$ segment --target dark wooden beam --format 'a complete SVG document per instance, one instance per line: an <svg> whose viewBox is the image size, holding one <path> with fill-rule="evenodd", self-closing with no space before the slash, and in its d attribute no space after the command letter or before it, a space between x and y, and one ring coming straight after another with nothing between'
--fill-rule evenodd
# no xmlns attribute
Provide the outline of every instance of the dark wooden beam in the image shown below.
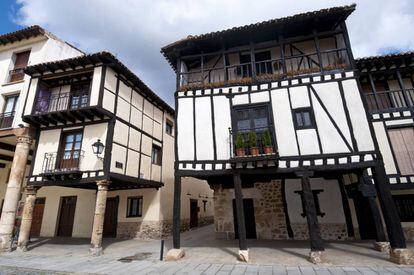
<svg viewBox="0 0 414 275"><path fill-rule="evenodd" d="M6 164L2 163L0 163L0 168L5 168L6 166Z"/></svg>
<svg viewBox="0 0 414 275"><path fill-rule="evenodd" d="M235 195L236 213L237 227L238 231L239 247L240 250L247 250L246 237L246 230L245 225L244 210L243 201L242 188L241 177L239 173L234 173L233 175L234 187Z"/></svg>
<svg viewBox="0 0 414 275"><path fill-rule="evenodd" d="M346 222L347 230L348 237L354 237L355 235L352 218L351 212L348 199L345 188L344 180L342 175L338 178L338 182L341 195L344 213Z"/></svg>
<svg viewBox="0 0 414 275"><path fill-rule="evenodd" d="M3 155L5 154L0 154L0 160L12 162L13 160L13 156ZM27 165L30 165L31 163L31 162L29 159L27 162Z"/></svg>
<svg viewBox="0 0 414 275"><path fill-rule="evenodd" d="M175 176L174 181L174 191L173 212L173 248L176 249L180 249L180 234L181 226L180 222L181 206L181 177L177 176Z"/></svg>
<svg viewBox="0 0 414 275"><path fill-rule="evenodd" d="M313 176L313 171L299 171L294 174L301 178L303 196L302 194L302 201L306 214L307 221L310 241L311 251L324 251L324 245L322 240L319 226L317 216L313 194L311 189L309 176Z"/></svg>
<svg viewBox="0 0 414 275"><path fill-rule="evenodd" d="M386 179L386 174L383 162L381 160L373 169L373 177L375 182L375 186L380 203L385 223L387 228L388 238L390 242L391 248L406 248L406 243L403 231L401 226L401 222L394 202L390 191L390 187Z"/></svg>
<svg viewBox="0 0 414 275"><path fill-rule="evenodd" d="M0 142L0 149L8 151L10 151L14 152L16 147L17 146L9 144L2 142ZM30 150L29 153L31 155L33 154L33 150Z"/></svg>

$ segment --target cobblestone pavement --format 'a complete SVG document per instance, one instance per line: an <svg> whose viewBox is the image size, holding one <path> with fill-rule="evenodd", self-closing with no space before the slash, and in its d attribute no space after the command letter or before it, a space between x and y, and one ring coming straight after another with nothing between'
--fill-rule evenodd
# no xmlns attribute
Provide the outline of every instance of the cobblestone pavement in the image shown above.
<svg viewBox="0 0 414 275"><path fill-rule="evenodd" d="M249 241L250 261L248 265L237 261L237 241L222 241L214 240L211 225L191 232L182 233L182 245L186 252L186 257L176 262L159 261L160 241L132 240L104 240L104 255L99 257L92 257L88 255L89 239L57 238L35 240L29 247L29 251L24 253L16 251L0 255L0 274L69 274L73 273L84 274L293 274L297 275L320 274L414 274L414 267L398 266L388 261L388 254L374 251L371 242L326 242L326 250L328 258L328 263L323 265L313 265L306 260L309 249L309 243L305 241ZM166 250L171 247L171 240L166 240ZM413 249L413 243L409 243L409 247Z"/></svg>

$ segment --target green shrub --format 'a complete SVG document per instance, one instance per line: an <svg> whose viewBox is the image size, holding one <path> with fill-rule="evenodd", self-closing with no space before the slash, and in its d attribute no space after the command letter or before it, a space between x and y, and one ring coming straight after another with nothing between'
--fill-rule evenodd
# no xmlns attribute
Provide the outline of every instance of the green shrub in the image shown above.
<svg viewBox="0 0 414 275"><path fill-rule="evenodd" d="M245 146L243 136L241 133L242 132L238 132L236 135L236 149L243 149Z"/></svg>
<svg viewBox="0 0 414 275"><path fill-rule="evenodd" d="M271 137L269 130L265 130L262 135L263 145L266 146L272 146Z"/></svg>
<svg viewBox="0 0 414 275"><path fill-rule="evenodd" d="M249 133L249 144L250 148L257 147L257 136L256 132L252 131L250 132Z"/></svg>

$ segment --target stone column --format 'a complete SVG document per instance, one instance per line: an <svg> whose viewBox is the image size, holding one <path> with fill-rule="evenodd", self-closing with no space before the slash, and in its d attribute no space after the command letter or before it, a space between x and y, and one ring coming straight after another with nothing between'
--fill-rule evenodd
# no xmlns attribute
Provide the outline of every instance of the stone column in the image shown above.
<svg viewBox="0 0 414 275"><path fill-rule="evenodd" d="M6 191L0 222L0 251L11 251L13 229L14 229L16 213L21 193L21 186L23 181L28 158L31 144L32 144L32 139L29 135L27 129L17 129L17 131L21 130L20 135L17 135L17 142L14 155L9 179Z"/></svg>
<svg viewBox="0 0 414 275"><path fill-rule="evenodd" d="M93 225L91 241L90 254L93 256L99 256L103 254L102 244L103 230L104 221L106 205L107 196L109 181L105 180L97 181L97 185L98 189L96 198L96 202L94 218Z"/></svg>
<svg viewBox="0 0 414 275"><path fill-rule="evenodd" d="M18 243L17 245L19 250L24 252L27 251L27 246L29 242L31 226L32 225L33 213L34 208L36 199L37 188L32 186L27 186L26 189L26 198L24 207L23 211L23 215L19 234Z"/></svg>

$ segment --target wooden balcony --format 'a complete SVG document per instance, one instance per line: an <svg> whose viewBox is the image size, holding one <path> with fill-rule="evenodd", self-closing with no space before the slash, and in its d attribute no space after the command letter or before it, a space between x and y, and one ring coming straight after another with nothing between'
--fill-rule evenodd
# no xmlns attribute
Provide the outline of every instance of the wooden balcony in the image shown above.
<svg viewBox="0 0 414 275"><path fill-rule="evenodd" d="M369 112L375 112L389 110L387 111L409 108L414 106L414 89L408 89L402 90L393 90L370 92L365 92L364 95L367 102Z"/></svg>
<svg viewBox="0 0 414 275"><path fill-rule="evenodd" d="M51 94L44 96L38 96L35 101L33 108L32 114L24 116L23 119L27 123L45 126L62 124L65 125L69 123L84 122L86 119L91 121L96 117L103 119L108 112L96 106L89 106L89 91L81 91L76 93L70 92L55 94Z"/></svg>
<svg viewBox="0 0 414 275"><path fill-rule="evenodd" d="M82 171L80 171L80 164L82 160L84 155L84 151L80 150L66 150L62 152L55 152L45 153L42 166L42 172L43 173L39 174L48 180L52 181L56 181L73 180L80 179L82 175Z"/></svg>
<svg viewBox="0 0 414 275"><path fill-rule="evenodd" d="M4 113L0 113L0 129L2 129L11 128L12 126L15 115L15 112L6 112Z"/></svg>

